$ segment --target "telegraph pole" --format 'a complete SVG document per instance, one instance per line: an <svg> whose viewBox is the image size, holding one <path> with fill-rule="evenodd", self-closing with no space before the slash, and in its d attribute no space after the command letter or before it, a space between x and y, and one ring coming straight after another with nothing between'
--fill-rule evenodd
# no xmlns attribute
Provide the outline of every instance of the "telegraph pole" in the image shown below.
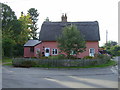
<svg viewBox="0 0 120 90"><path fill-rule="evenodd" d="M106 29L106 44L108 41L108 31Z"/></svg>

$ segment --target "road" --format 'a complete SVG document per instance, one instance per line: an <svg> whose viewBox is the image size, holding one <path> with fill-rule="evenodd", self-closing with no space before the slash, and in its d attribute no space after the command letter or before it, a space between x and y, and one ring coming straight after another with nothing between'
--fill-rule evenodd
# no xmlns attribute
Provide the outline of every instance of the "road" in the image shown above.
<svg viewBox="0 0 120 90"><path fill-rule="evenodd" d="M2 69L2 88L118 88L118 75L116 71L115 67L97 68L92 68L74 69L53 69L31 68L14 68L10 66L3 66Z"/></svg>

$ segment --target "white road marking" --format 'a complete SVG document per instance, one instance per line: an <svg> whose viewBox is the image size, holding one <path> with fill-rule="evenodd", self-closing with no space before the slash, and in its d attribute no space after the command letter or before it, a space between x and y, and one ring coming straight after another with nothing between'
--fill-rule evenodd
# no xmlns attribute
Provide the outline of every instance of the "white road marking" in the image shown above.
<svg viewBox="0 0 120 90"><path fill-rule="evenodd" d="M118 74L118 69L114 67L111 68L111 69L113 73Z"/></svg>

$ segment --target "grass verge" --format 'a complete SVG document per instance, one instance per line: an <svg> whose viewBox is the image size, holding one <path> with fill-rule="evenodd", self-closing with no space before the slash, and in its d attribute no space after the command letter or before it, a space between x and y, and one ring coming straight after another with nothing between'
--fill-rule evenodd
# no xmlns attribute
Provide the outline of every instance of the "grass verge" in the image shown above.
<svg viewBox="0 0 120 90"><path fill-rule="evenodd" d="M3 58L2 60L2 64L3 63L11 62L12 64L12 58Z"/></svg>
<svg viewBox="0 0 120 90"><path fill-rule="evenodd" d="M12 59L10 58L3 58L2 61L2 65L12 65Z"/></svg>

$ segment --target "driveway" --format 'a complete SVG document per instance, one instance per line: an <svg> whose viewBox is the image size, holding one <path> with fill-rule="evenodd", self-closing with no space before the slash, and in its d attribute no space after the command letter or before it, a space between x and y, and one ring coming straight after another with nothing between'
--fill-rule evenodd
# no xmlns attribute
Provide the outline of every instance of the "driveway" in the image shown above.
<svg viewBox="0 0 120 90"><path fill-rule="evenodd" d="M33 68L14 68L10 66L3 66L2 69L3 70L2 75L2 87L5 88L118 88L118 75L116 70L115 67L97 68L92 68L74 69L57 69Z"/></svg>

